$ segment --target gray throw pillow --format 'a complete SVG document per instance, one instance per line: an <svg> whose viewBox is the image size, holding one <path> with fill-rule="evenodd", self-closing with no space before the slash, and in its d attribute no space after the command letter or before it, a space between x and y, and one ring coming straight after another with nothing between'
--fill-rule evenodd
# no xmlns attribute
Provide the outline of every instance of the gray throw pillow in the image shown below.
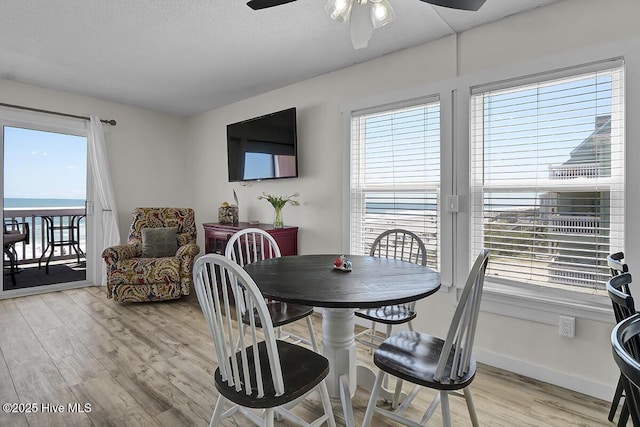
<svg viewBox="0 0 640 427"><path fill-rule="evenodd" d="M153 258L175 256L176 252L178 248L177 243L177 227L167 227L163 228L144 228L141 230L142 234L142 257L149 258Z"/></svg>

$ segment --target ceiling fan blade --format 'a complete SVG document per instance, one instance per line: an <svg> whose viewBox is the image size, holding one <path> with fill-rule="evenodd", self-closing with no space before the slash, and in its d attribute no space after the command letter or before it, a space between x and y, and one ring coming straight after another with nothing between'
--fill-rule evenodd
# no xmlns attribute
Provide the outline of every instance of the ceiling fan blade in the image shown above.
<svg viewBox="0 0 640 427"><path fill-rule="evenodd" d="M272 7L281 5L292 2L297 0L250 0L247 4L250 8L254 10L258 10Z"/></svg>
<svg viewBox="0 0 640 427"><path fill-rule="evenodd" d="M421 0L423 2L439 6L463 10L472 11L476 11L484 4L486 0Z"/></svg>

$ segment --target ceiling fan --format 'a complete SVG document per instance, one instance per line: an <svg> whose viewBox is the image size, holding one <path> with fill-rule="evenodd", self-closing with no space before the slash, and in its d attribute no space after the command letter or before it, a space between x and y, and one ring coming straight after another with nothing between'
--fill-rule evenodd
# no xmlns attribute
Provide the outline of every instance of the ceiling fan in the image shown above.
<svg viewBox="0 0 640 427"><path fill-rule="evenodd" d="M375 28L379 28L393 20L395 16L389 0L328 0L326 4L325 9L332 19L340 23L349 22L353 48L358 49L366 48ZM468 11L477 11L487 0L419 0L433 5ZM247 4L251 9L258 10L290 3L297 0L250 0Z"/></svg>
<svg viewBox="0 0 640 427"><path fill-rule="evenodd" d="M484 4L486 0L419 0L426 3L449 8L472 11L476 11ZM257 10L276 6L293 2L297 0L250 0L247 4L251 9ZM369 1L375 2L375 0L371 0Z"/></svg>

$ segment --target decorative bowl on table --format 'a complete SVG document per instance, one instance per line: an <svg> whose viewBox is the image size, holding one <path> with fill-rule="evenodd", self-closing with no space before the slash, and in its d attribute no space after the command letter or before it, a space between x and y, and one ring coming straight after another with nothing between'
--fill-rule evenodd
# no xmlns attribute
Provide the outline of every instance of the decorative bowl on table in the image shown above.
<svg viewBox="0 0 640 427"><path fill-rule="evenodd" d="M335 259L333 264L333 268L337 270L348 272L348 271L352 271L352 265L351 261L347 259L344 255L341 255L341 256Z"/></svg>

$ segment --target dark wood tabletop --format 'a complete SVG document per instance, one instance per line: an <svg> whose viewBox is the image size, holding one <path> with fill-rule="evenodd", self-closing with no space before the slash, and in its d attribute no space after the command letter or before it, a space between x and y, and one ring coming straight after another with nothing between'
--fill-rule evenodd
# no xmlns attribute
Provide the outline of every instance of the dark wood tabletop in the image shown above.
<svg viewBox="0 0 640 427"><path fill-rule="evenodd" d="M398 260L365 256L346 256L353 264L352 271L348 272L333 269L333 262L337 255L306 255L279 257L253 263L244 267L256 283L265 297L287 302L323 307L338 308L370 308L418 300L434 293L440 288L440 277L438 273L426 267Z"/></svg>

